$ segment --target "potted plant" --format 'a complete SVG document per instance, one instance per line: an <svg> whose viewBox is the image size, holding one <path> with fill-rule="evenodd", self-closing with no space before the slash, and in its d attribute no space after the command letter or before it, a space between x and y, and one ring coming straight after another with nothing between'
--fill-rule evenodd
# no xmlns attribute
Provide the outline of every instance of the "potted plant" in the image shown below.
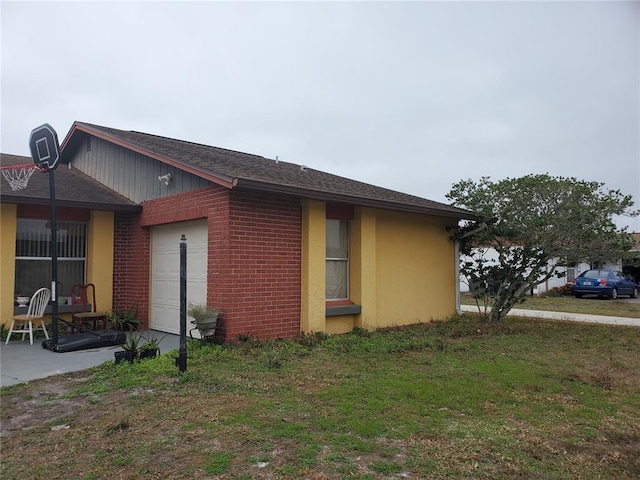
<svg viewBox="0 0 640 480"><path fill-rule="evenodd" d="M122 346L122 351L114 352L115 363L118 364L125 360L131 363L140 358L140 355L143 337L142 334L136 334L131 331L127 337L126 342Z"/></svg>
<svg viewBox="0 0 640 480"><path fill-rule="evenodd" d="M212 307L208 306L204 303L190 303L187 312L194 319L192 322L199 332L202 338L214 336L218 321L218 316L220 311L219 307Z"/></svg>
<svg viewBox="0 0 640 480"><path fill-rule="evenodd" d="M149 338L145 343L140 346L139 351L139 358L142 359L147 358L151 358L155 357L160 354L160 350L159 346L160 342L164 339L166 335L159 339L153 337Z"/></svg>
<svg viewBox="0 0 640 480"><path fill-rule="evenodd" d="M159 344L164 339L166 335L159 339L158 339L153 336L148 339L141 333L130 332L125 343L122 346L122 351L114 351L115 363L118 364L125 360L131 363L138 360L156 357L160 352Z"/></svg>

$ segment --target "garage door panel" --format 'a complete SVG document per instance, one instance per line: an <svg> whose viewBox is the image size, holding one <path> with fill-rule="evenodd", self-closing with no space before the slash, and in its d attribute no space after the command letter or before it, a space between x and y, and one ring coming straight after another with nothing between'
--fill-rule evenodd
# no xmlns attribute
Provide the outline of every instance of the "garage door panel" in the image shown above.
<svg viewBox="0 0 640 480"><path fill-rule="evenodd" d="M165 298L168 303L171 304L179 303L180 299L180 283L179 279L176 281L172 279L167 282L169 289Z"/></svg>
<svg viewBox="0 0 640 480"><path fill-rule="evenodd" d="M166 282L162 281L154 280L152 283L152 300L155 304L156 301L161 301L166 298L168 294Z"/></svg>
<svg viewBox="0 0 640 480"><path fill-rule="evenodd" d="M185 222L153 227L151 234L151 255L152 267L150 323L151 328L172 333L179 333L180 305L180 239L183 233L187 239L187 301L193 303L206 301L207 269L208 250L207 245L207 225L205 220Z"/></svg>

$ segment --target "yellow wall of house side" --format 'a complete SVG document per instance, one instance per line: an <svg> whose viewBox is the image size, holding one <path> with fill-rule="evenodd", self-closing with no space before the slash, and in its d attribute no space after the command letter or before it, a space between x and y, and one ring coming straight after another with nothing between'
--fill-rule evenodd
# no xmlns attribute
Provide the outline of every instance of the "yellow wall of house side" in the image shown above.
<svg viewBox="0 0 640 480"><path fill-rule="evenodd" d="M106 311L112 307L113 291L114 240L114 216L113 212L92 211L89 224L87 238L87 282L95 284L96 290L96 304L99 311Z"/></svg>
<svg viewBox="0 0 640 480"><path fill-rule="evenodd" d="M326 331L325 324L325 270L326 214L325 203L320 201L307 200L303 202L302 217L302 261L301 302L301 329L303 333Z"/></svg>
<svg viewBox="0 0 640 480"><path fill-rule="evenodd" d="M455 313L455 282L454 245L446 229L447 224L456 223L451 219L379 210L376 216L376 257L377 327L405 325L447 318Z"/></svg>
<svg viewBox="0 0 640 480"><path fill-rule="evenodd" d="M326 325L325 332L329 334L342 334L350 332L357 326L359 315L342 315L338 316L331 316L326 318Z"/></svg>
<svg viewBox="0 0 640 480"><path fill-rule="evenodd" d="M0 204L0 293L0 322L8 326L11 322L14 308L15 259L15 248L17 221L17 206L14 204Z"/></svg>
<svg viewBox="0 0 640 480"><path fill-rule="evenodd" d="M377 281L376 266L376 210L362 207L356 209L354 221L351 222L350 258L350 301L361 306L361 314L355 317L355 326L372 330L377 328L377 296L376 285Z"/></svg>

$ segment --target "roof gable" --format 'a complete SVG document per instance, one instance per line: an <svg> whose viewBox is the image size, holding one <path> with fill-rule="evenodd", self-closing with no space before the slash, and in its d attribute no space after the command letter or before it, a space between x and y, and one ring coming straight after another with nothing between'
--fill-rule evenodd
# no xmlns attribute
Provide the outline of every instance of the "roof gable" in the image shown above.
<svg viewBox="0 0 640 480"><path fill-rule="evenodd" d="M74 148L74 137L89 134L145 155L228 188L243 188L293 194L305 198L345 202L366 206L457 218L474 219L476 214L467 210L342 177L292 163L272 160L261 156L133 131L124 131L76 121L61 146L63 162L66 156L64 151Z"/></svg>

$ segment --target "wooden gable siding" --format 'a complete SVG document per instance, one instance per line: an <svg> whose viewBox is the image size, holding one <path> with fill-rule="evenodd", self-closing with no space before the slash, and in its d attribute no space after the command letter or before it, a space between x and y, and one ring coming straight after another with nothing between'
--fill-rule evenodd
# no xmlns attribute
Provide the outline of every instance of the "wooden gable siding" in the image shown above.
<svg viewBox="0 0 640 480"><path fill-rule="evenodd" d="M146 156L96 137L88 137L82 146L75 151L71 159L72 166L134 202L138 203L206 187L210 182ZM171 173L171 180L168 186L158 180L158 176Z"/></svg>

